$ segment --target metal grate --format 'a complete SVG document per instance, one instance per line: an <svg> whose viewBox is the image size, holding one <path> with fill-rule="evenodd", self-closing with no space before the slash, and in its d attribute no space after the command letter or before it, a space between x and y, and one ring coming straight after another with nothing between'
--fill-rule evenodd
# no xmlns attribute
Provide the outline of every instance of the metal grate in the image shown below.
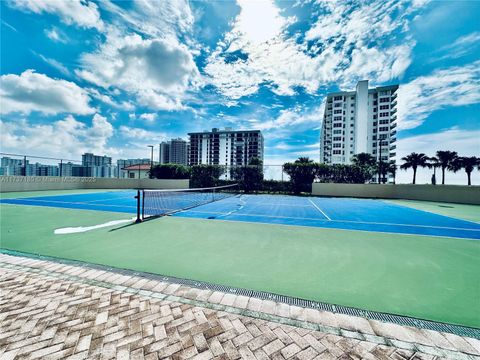
<svg viewBox="0 0 480 360"><path fill-rule="evenodd" d="M358 317L363 317L368 319L431 330L450 333L473 338L480 339L480 329L457 325L419 319L411 317L385 313L314 301L282 295L267 292L221 285L200 281L156 274L106 266L98 264L87 263L75 260L69 260L40 255L8 250L0 248L0 252L9 255L27 257L42 260L54 261L59 263L92 269L112 272L124 275L141 277L149 279L183 285L204 290L216 291L257 298L263 300L269 300L306 308L310 308Z"/></svg>

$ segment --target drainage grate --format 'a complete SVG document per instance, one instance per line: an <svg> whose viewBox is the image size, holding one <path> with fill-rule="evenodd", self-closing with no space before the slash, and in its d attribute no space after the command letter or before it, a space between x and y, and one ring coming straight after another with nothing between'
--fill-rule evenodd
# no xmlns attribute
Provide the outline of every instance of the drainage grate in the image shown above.
<svg viewBox="0 0 480 360"><path fill-rule="evenodd" d="M148 279L178 284L205 290L217 291L261 299L273 301L306 308L310 308L342 314L397 324L442 332L446 332L462 336L480 339L480 329L438 322L391 314L364 310L356 308L319 302L286 296L267 292L227 286L194 280L179 278L144 272L135 271L96 264L86 263L74 260L69 260L34 254L25 253L3 249L0 249L0 253L15 256L19 256L42 260L53 261L63 264L104 271L108 271L122 275L143 277Z"/></svg>

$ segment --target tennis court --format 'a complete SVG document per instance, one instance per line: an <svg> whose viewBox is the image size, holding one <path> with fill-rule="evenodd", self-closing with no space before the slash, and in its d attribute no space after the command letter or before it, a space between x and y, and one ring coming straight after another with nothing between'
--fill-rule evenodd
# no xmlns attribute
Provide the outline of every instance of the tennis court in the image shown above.
<svg viewBox="0 0 480 360"><path fill-rule="evenodd" d="M477 240L480 239L480 224L473 222L440 215L374 199L330 198L272 195L242 195L230 196L211 202L209 193L166 191L152 191L153 194L159 193L162 197L161 201L156 201L149 205L152 214L173 212L173 216L228 221L236 221L283 225L305 226L338 229L420 235L442 236ZM137 191L111 191L94 193L3 199L3 203L115 212L136 214L137 208L136 199ZM182 211L175 211L183 208L190 208Z"/></svg>
<svg viewBox="0 0 480 360"><path fill-rule="evenodd" d="M6 251L36 254L211 283L380 312L480 328L480 314L479 307L480 289L478 285L480 246L480 231L479 206L451 204L448 208L432 203L427 205L368 199L231 194L218 201L205 203L207 197L190 207L189 196L182 194L173 202L183 201L181 206L190 208L134 225L137 208L136 191L63 191L1 193L1 248ZM170 196L144 200L146 209L162 208L161 212L169 212L174 192ZM57 229L83 229L79 232L56 233ZM124 221L119 225L110 225L116 221ZM431 211L421 211L422 206Z"/></svg>

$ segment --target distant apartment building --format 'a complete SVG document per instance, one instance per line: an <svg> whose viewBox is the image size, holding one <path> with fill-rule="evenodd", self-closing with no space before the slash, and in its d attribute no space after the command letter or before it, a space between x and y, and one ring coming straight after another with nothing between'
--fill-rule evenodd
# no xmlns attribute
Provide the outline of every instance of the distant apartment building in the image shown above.
<svg viewBox="0 0 480 360"><path fill-rule="evenodd" d="M4 156L0 160L0 171L1 175L23 175L24 167L24 160L20 159L12 159L14 158ZM28 159L27 162L28 164Z"/></svg>
<svg viewBox="0 0 480 360"><path fill-rule="evenodd" d="M190 165L206 164L215 165L221 165L231 167L247 165L251 158L260 158L263 162L264 150L264 140L261 131L257 130L249 130L235 131L230 128L226 128L222 130L213 127L212 131L208 131L189 133L190 143L188 159Z"/></svg>
<svg viewBox="0 0 480 360"><path fill-rule="evenodd" d="M159 160L160 164L177 164L188 165L188 142L180 138L176 139L172 139L169 141L160 143L159 150Z"/></svg>
<svg viewBox="0 0 480 360"><path fill-rule="evenodd" d="M378 87L372 89L368 89L368 80L358 82L355 91L330 93L327 97L320 139L320 162L328 164L350 164L352 156L359 153L370 153L379 160L385 161L394 160L396 153L396 147L397 93L398 85Z"/></svg>
<svg viewBox="0 0 480 360"><path fill-rule="evenodd" d="M170 147L168 142L161 142L159 145L159 163L162 164L167 164L169 163L170 155Z"/></svg>
<svg viewBox="0 0 480 360"><path fill-rule="evenodd" d="M138 158L136 159L121 159L117 160L116 165L116 171L115 176L118 178L128 178L128 171L124 169L126 168L133 165L150 164L151 159L145 158Z"/></svg>
<svg viewBox="0 0 480 360"><path fill-rule="evenodd" d="M112 164L112 158L107 156L99 156L92 153L86 153L82 155L82 166L87 169L76 169L72 175L73 176L103 177L114 177L114 168ZM74 175L77 171L83 175Z"/></svg>

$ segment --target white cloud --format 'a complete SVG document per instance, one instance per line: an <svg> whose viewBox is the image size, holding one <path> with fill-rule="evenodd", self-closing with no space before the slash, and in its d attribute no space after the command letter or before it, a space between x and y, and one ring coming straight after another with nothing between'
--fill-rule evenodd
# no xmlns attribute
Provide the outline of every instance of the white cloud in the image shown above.
<svg viewBox="0 0 480 360"><path fill-rule="evenodd" d="M7 122L5 121L0 121L2 150L6 152L17 152L52 157L78 158L85 152L93 152L99 154L107 154L112 155L118 152L113 148L107 147L108 140L112 137L114 131L112 126L106 118L96 113L92 118L91 127L77 120L73 116L69 115L64 119L47 124L39 124L28 122L26 119Z"/></svg>
<svg viewBox="0 0 480 360"><path fill-rule="evenodd" d="M210 54L205 69L210 81L226 97L234 100L256 93L262 84L271 87L272 91L280 95L295 95L295 87L303 87L307 93L315 94L321 84L337 82L344 87L352 86L358 79L371 78L378 82L386 82L402 76L411 61L411 52L415 42L408 38L400 44L393 35L394 32L403 33L408 26L407 15L416 10L419 4L412 5L405 1L392 1L385 2L358 3L354 6L345 5L341 2L320 1L317 13L321 14L306 34L306 39L302 42L298 41L297 35L289 36L286 30L297 19L284 17L272 1L240 1L241 10L234 22L231 30L218 44L217 48Z"/></svg>
<svg viewBox="0 0 480 360"><path fill-rule="evenodd" d="M401 85L398 91L398 123L399 129L407 129L416 127L422 124L427 117L433 112L447 107L458 106L480 103L480 60L468 65L436 70L430 75L418 77L406 84Z"/></svg>
<svg viewBox="0 0 480 360"><path fill-rule="evenodd" d="M71 75L69 69L64 65L62 63L55 59L46 57L33 51L32 50L33 53L43 60L43 61L51 66L66 76L70 76Z"/></svg>
<svg viewBox="0 0 480 360"><path fill-rule="evenodd" d="M47 114L55 114L65 112L81 115L91 114L96 110L89 105L90 98L85 90L81 88L72 82L51 78L43 74L36 73L34 70L27 70L19 75L13 74L1 75L2 86L0 90L1 106L1 112L5 113L18 112L24 114L28 114L33 111L38 111Z"/></svg>
<svg viewBox="0 0 480 360"><path fill-rule="evenodd" d="M402 163L401 158L413 152L420 153L424 153L428 156L434 156L437 150L445 150L456 151L461 156L478 156L480 153L480 130L464 130L456 128L447 129L447 130L400 139L397 143L397 165ZM456 173L448 172L446 175L446 184L459 184L466 185L467 179L463 169ZM417 183L430 183L433 169L419 169L417 175ZM402 183L411 183L413 174L411 169L407 171L399 170L397 173L397 182ZM476 169L472 174L472 183L480 186L480 173ZM437 170L437 183L440 178L440 172Z"/></svg>
<svg viewBox="0 0 480 360"><path fill-rule="evenodd" d="M112 99L112 97L100 92L96 89L92 88L87 89L87 90L90 96L91 96L116 109L119 109L129 111L133 110L135 107L132 103L127 101L117 102L116 101Z"/></svg>
<svg viewBox="0 0 480 360"><path fill-rule="evenodd" d="M154 122L157 118L157 114L155 113L144 113L140 115L139 118L148 122Z"/></svg>
<svg viewBox="0 0 480 360"><path fill-rule="evenodd" d="M66 34L59 29L55 27L50 28L52 29L45 29L44 32L47 37L53 41L58 42L64 43L68 43L69 39Z"/></svg>
<svg viewBox="0 0 480 360"><path fill-rule="evenodd" d="M81 58L82 67L75 72L82 78L105 88L114 87L135 94L140 104L158 110L170 110L183 108L181 100L185 92L190 86L194 86L199 78L199 73L190 51L185 45L179 43L174 39L144 39L138 34L126 35L117 29L111 27L107 33L107 39L97 52L84 54Z"/></svg>
<svg viewBox="0 0 480 360"><path fill-rule="evenodd" d="M100 7L116 15L118 19L122 20L124 26L131 28L138 32L153 38L160 37L173 37L177 38L179 33L185 33L191 31L194 21L193 14L188 2L184 0L168 1L159 1L137 0L133 1L133 6L126 10L109 0L105 0L100 3Z"/></svg>
<svg viewBox="0 0 480 360"><path fill-rule="evenodd" d="M58 15L63 22L69 25L74 24L80 27L87 28L95 28L101 30L103 25L97 5L93 1L83 0L14 0L9 2L10 6L25 12L32 12L36 14L49 13Z"/></svg>
<svg viewBox="0 0 480 360"><path fill-rule="evenodd" d="M442 56L434 56L432 62L439 61L447 59L457 59L461 57L470 53L474 53L479 46L480 42L480 32L477 31L457 38L454 42L442 47L438 49L438 53L446 53Z"/></svg>

